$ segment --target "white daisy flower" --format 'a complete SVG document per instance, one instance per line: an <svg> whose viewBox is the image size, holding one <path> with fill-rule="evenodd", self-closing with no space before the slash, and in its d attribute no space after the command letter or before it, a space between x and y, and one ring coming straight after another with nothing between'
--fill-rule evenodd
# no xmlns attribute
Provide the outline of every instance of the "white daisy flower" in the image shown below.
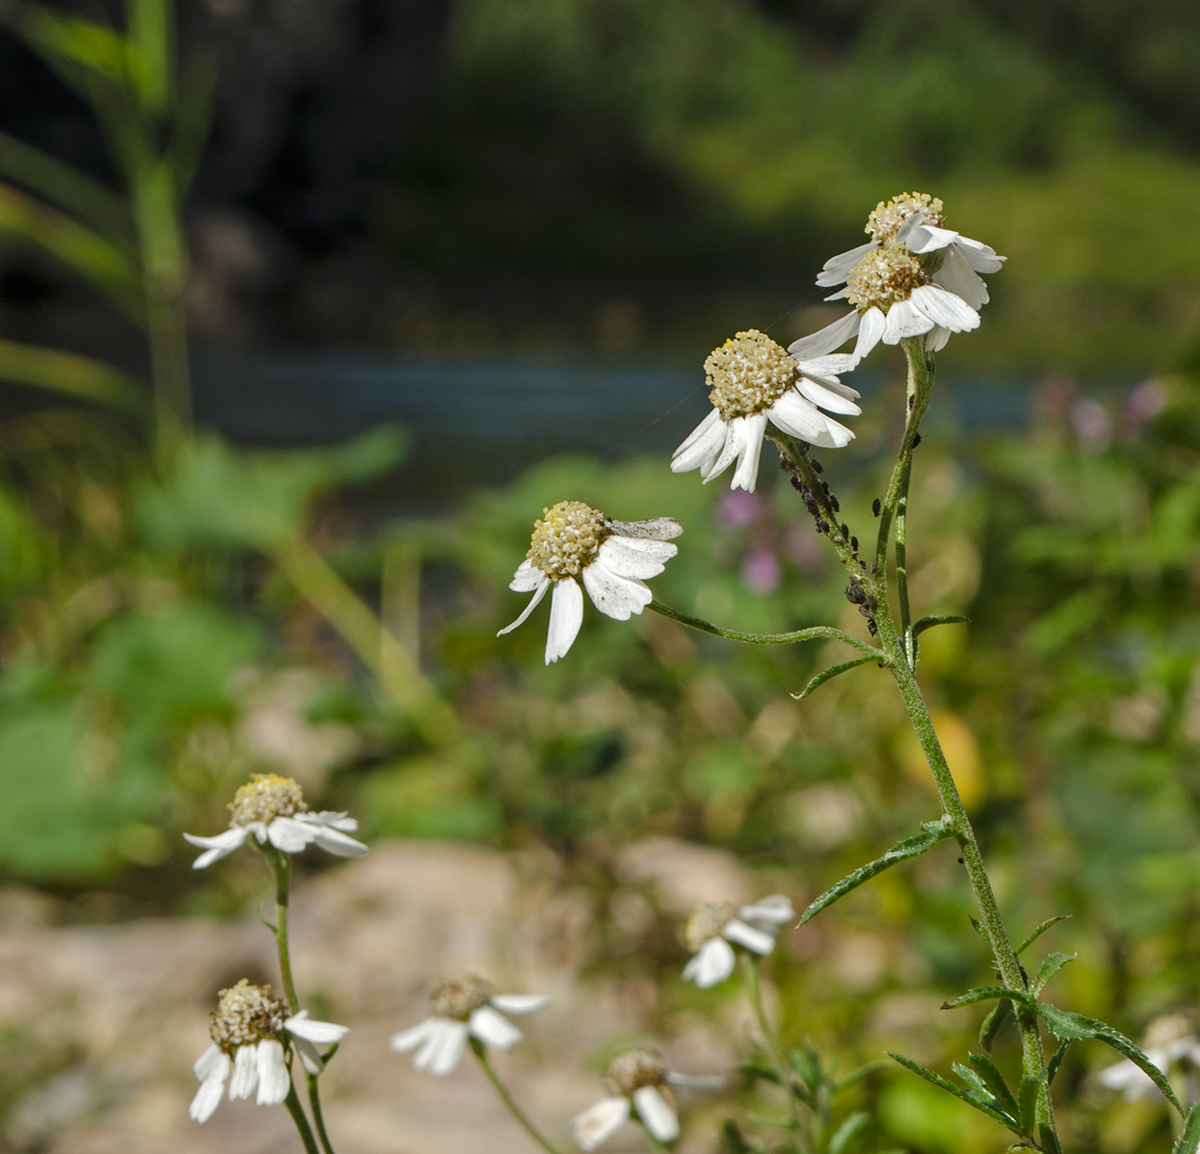
<svg viewBox="0 0 1200 1154"><path fill-rule="evenodd" d="M685 942L694 954L683 971L684 979L694 981L700 988L707 989L728 979L735 969L735 953L730 943L734 943L760 955L771 954L779 929L797 916L787 896L775 894L762 899L753 905L737 908L730 903L713 903L702 906L689 918L684 928Z"/></svg>
<svg viewBox="0 0 1200 1154"><path fill-rule="evenodd" d="M633 1114L658 1142L671 1142L678 1138L680 1130L671 1086L705 1089L717 1089L724 1083L721 1077L690 1077L668 1071L661 1055L653 1050L634 1048L619 1053L610 1064L605 1075L606 1096L572 1119L570 1124L574 1140L581 1150L589 1154L610 1138Z"/></svg>
<svg viewBox="0 0 1200 1154"><path fill-rule="evenodd" d="M273 774L254 774L252 781L241 787L229 807L231 814L229 829L211 838L184 833L184 837L189 843L206 850L193 862L193 868L202 869L240 848L252 833L261 844L269 844L282 851L295 854L312 843L337 856L357 857L368 853L367 846L346 835L357 829L357 821L342 812L324 811L317 813L308 812L300 786L295 780Z"/></svg>
<svg viewBox="0 0 1200 1154"><path fill-rule="evenodd" d="M794 343L789 350L796 357L815 357L827 354L857 336L854 358L856 364L880 342L896 344L903 339L924 334L928 351L939 351L952 333L972 330L981 323L977 310L989 300L987 286L978 274L999 271L1005 259L988 246L943 227L942 201L927 194L905 193L877 206L870 216L866 230L873 240L828 260L817 280L818 286L829 287L844 283L847 287L827 300L848 299L856 310L819 332Z"/></svg>
<svg viewBox="0 0 1200 1154"><path fill-rule="evenodd" d="M210 1016L210 1034L213 1041L192 1066L200 1086L189 1108L189 1117L202 1124L214 1113L228 1082L229 1100L254 1097L258 1105L278 1105L285 1101L292 1084L284 1042L294 1043L306 1068L319 1073L323 1062L314 1044L339 1043L349 1031L347 1027L309 1019L306 1010L285 1019L286 1008L267 986L253 986L244 978L233 987L220 991L218 1009Z"/></svg>
<svg viewBox="0 0 1200 1154"><path fill-rule="evenodd" d="M1200 1046L1191 1023L1185 1016L1172 1014L1158 1018L1149 1025L1143 1044L1143 1052L1165 1076L1173 1064L1185 1061L1195 1068L1200 1066ZM1161 1093L1150 1077L1130 1060L1125 1059L1116 1064L1105 1068L1098 1073L1099 1082L1108 1089L1121 1092L1126 1101L1153 1100L1160 1097Z"/></svg>
<svg viewBox="0 0 1200 1154"><path fill-rule="evenodd" d="M804 359L793 357L773 340L755 329L739 333L707 357L705 367L713 410L674 452L671 467L675 473L699 469L705 483L720 475L736 460L731 488L754 492L763 442L771 427L818 447L843 448L855 434L820 410L846 415L862 413L855 401L860 393L842 384L836 374L851 370L856 362L848 354Z"/></svg>
<svg viewBox="0 0 1200 1154"><path fill-rule="evenodd" d="M678 521L665 517L629 523L612 520L599 511L577 501L563 501L544 511L544 519L536 521L530 548L508 587L516 592L533 592L533 596L519 617L496 635L501 637L524 623L549 589L553 587L545 660L547 665L566 655L579 632L583 617L583 594L577 579L581 579L595 607L613 619L626 620L633 614L639 614L654 598L644 581L663 572L665 562L676 555L678 547L667 542L684 531Z"/></svg>
<svg viewBox="0 0 1200 1154"><path fill-rule="evenodd" d="M485 979L474 975L465 975L442 982L429 996L433 1014L416 1026L393 1035L388 1043L395 1053L404 1053L417 1049L412 1063L415 1069L441 1076L452 1074L460 1063L469 1035L490 1047L508 1052L524 1038L522 1032L505 1018L503 1014L528 1014L549 1005L550 998L535 995L497 994L493 985Z"/></svg>

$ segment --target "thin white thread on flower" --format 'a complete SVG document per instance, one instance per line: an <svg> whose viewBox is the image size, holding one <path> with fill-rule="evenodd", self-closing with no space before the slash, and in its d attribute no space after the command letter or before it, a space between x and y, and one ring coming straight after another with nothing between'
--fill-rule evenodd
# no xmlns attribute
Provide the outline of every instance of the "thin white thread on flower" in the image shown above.
<svg viewBox="0 0 1200 1154"><path fill-rule="evenodd" d="M701 988L710 988L728 979L735 969L736 957L731 942L761 956L772 952L779 930L796 916L790 900L784 895L769 895L753 905L737 908L730 903L710 903L698 908L686 922L683 930L685 943L694 954L683 970L684 979L693 981Z"/></svg>

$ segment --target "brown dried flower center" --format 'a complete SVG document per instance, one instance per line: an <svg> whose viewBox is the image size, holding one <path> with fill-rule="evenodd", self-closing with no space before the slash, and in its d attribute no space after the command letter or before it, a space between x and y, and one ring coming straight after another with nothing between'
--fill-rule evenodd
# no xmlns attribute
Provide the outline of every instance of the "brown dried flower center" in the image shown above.
<svg viewBox="0 0 1200 1154"><path fill-rule="evenodd" d="M683 933L686 944L691 951L698 951L703 943L719 935L724 928L736 915L736 908L728 902L702 904L689 918L685 924Z"/></svg>
<svg viewBox="0 0 1200 1154"><path fill-rule="evenodd" d="M277 816L289 817L306 810L307 806L303 799L301 786L294 779L271 773L267 774L255 774L250 782L239 788L229 806L232 825L245 826L255 822L271 823Z"/></svg>
<svg viewBox="0 0 1200 1154"><path fill-rule="evenodd" d="M606 1078L621 1095L630 1096L637 1090L645 1086L660 1086L665 1082L667 1070L661 1054L650 1049L634 1048L622 1052L613 1058L606 1072Z"/></svg>
<svg viewBox="0 0 1200 1154"><path fill-rule="evenodd" d="M944 224L943 201L924 193L912 193L904 192L886 202L880 202L870 215L865 229L876 242L894 241L901 226L914 214L921 214L925 222L938 228Z"/></svg>
<svg viewBox="0 0 1200 1154"><path fill-rule="evenodd" d="M235 986L219 991L219 1007L210 1014L210 1034L214 1042L227 1053L231 1053L242 1045L253 1044L264 1038L278 1038L286 1011L284 1004L274 996L270 985L260 986L251 985L247 979L242 979Z"/></svg>
<svg viewBox="0 0 1200 1154"><path fill-rule="evenodd" d="M759 331L753 329L739 333L710 354L705 363L706 378L710 388L709 399L727 421L769 409L793 383L798 371L798 365L778 343Z"/></svg>
<svg viewBox="0 0 1200 1154"><path fill-rule="evenodd" d="M478 975L466 974L445 981L436 986L429 997L434 1016L466 1020L473 1011L487 1004L496 992L493 984Z"/></svg>
<svg viewBox="0 0 1200 1154"><path fill-rule="evenodd" d="M596 559L601 544L611 533L608 518L600 511L578 501L563 501L544 511L544 519L536 521L530 547L525 557L532 565L554 580L577 576Z"/></svg>
<svg viewBox="0 0 1200 1154"><path fill-rule="evenodd" d="M897 242L889 241L868 253L854 267L847 278L846 299L862 313L872 307L878 307L885 312L896 302L908 299L915 288L931 283L931 276L922 261Z"/></svg>

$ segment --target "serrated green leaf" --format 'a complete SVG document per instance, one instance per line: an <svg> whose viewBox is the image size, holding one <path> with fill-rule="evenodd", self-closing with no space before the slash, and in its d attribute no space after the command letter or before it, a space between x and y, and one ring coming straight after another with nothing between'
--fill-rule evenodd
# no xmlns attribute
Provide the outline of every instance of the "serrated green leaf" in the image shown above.
<svg viewBox="0 0 1200 1154"><path fill-rule="evenodd" d="M985 1084L988 1090L1006 1112L1015 1117L1017 1116L1017 1104L1000 1071L993 1061L988 1056L971 1053L969 1057L969 1062Z"/></svg>
<svg viewBox="0 0 1200 1154"><path fill-rule="evenodd" d="M951 1009L993 999L1013 1001L1021 1003L1028 1001L1027 996L1020 992L1011 990L1000 986L984 986L975 988L960 996L942 1003L941 1010Z"/></svg>
<svg viewBox="0 0 1200 1154"><path fill-rule="evenodd" d="M1189 1112L1183 1130L1173 1149L1173 1154L1196 1154L1200 1147L1200 1104L1196 1104Z"/></svg>
<svg viewBox="0 0 1200 1154"><path fill-rule="evenodd" d="M850 1115L838 1128L830 1140L827 1149L827 1154L843 1154L869 1122L869 1115L864 1112L857 1112Z"/></svg>
<svg viewBox="0 0 1200 1154"><path fill-rule="evenodd" d="M919 856L935 846L941 841L954 836L954 831L939 821L923 823L921 833L897 843L879 858L861 867L845 877L811 903L801 916L798 925L803 925L818 913L878 874L898 863Z"/></svg>
<svg viewBox="0 0 1200 1154"><path fill-rule="evenodd" d="M1032 984L1032 992L1036 996L1055 975L1068 963L1076 959L1077 954L1067 954L1063 952L1056 952L1049 955L1040 965L1034 977Z"/></svg>
<svg viewBox="0 0 1200 1154"><path fill-rule="evenodd" d="M1047 919L1038 925L1022 942L1015 951L1018 956L1031 945L1045 932L1060 921L1069 919L1073 915L1058 915Z"/></svg>
<svg viewBox="0 0 1200 1154"><path fill-rule="evenodd" d="M1138 1046L1111 1026L1085 1016L1062 1010L1049 1004L1041 1003L1036 1008L1051 1030L1060 1041L1071 1041L1085 1039L1095 1039L1103 1042L1116 1050L1131 1061L1147 1074L1181 1116L1187 1115L1166 1077Z"/></svg>
<svg viewBox="0 0 1200 1154"><path fill-rule="evenodd" d="M823 684L841 674L858 667L873 662L878 663L878 656L865 656L829 667L812 678L803 690L799 693L790 695L796 700L800 701L805 699Z"/></svg>
<svg viewBox="0 0 1200 1154"><path fill-rule="evenodd" d="M1021 1133L1016 1123L976 1093L961 1089L943 1077L896 1053L888 1052L889 1056L914 1073L970 1105L1015 1133Z"/></svg>
<svg viewBox="0 0 1200 1154"><path fill-rule="evenodd" d="M983 1048L990 1052L1000 1030L1013 1017L1013 1007L1011 1001L1004 999L988 1014L981 1026L979 1036L980 1043Z"/></svg>
<svg viewBox="0 0 1200 1154"><path fill-rule="evenodd" d="M1033 1137L1036 1123L1036 1110L1038 1097L1042 1084L1041 1078L1031 1075L1027 1075L1022 1078L1018 1093L1018 1116L1022 1132L1026 1136Z"/></svg>
<svg viewBox="0 0 1200 1154"><path fill-rule="evenodd" d="M975 1091L985 1100L991 1100L994 1096L982 1078L972 1069L955 1061L952 1065L952 1071L962 1082Z"/></svg>

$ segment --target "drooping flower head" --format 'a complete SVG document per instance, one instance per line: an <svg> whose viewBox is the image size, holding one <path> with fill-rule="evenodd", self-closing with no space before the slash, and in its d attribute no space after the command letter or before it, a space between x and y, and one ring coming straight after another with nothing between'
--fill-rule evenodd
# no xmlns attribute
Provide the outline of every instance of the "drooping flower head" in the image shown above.
<svg viewBox="0 0 1200 1154"><path fill-rule="evenodd" d="M186 841L205 850L193 863L193 868L204 868L240 848L251 833L261 845L269 844L284 852L296 853L312 843L337 856L356 857L367 853L367 846L346 835L357 829L357 821L343 812L325 811L314 813L308 811L299 783L291 778L269 773L253 775L251 781L240 787L228 807L231 815L229 829L211 838L184 833Z"/></svg>
<svg viewBox="0 0 1200 1154"><path fill-rule="evenodd" d="M694 953L683 972L684 980L692 980L701 988L709 988L725 980L733 973L736 958L732 943L760 955L771 954L780 928L796 917L790 899L783 895L776 894L762 899L753 905L739 908L728 902L708 903L699 907L685 923L683 934L686 946Z"/></svg>
<svg viewBox="0 0 1200 1154"><path fill-rule="evenodd" d="M527 555L508 586L514 591L535 594L517 619L497 634L504 635L525 622L552 586L553 591L545 657L546 665L567 654L582 625L583 599L579 579L598 610L615 619L624 620L639 613L654 599L644 580L662 573L666 561L677 554L677 547L668 541L683 531L677 520L665 517L636 522L620 522L579 501L563 501L543 510L543 518L536 521Z"/></svg>
<svg viewBox="0 0 1200 1154"><path fill-rule="evenodd" d="M673 1094L667 1084L669 1076L665 1062L657 1051L639 1047L625 1050L615 1056L609 1064L604 1078L607 1095L571 1121L572 1134L577 1145L590 1154L617 1131L633 1112L658 1142L672 1142L680 1135Z"/></svg>
<svg viewBox="0 0 1200 1154"><path fill-rule="evenodd" d="M836 374L854 368L852 356L829 356L799 361L763 332L752 329L738 333L709 355L704 365L713 410L674 453L671 468L677 473L699 468L704 483L716 477L737 461L731 488L755 490L763 441L769 426L809 444L830 448L846 446L855 434L820 410L846 415L859 415L858 392L842 384Z"/></svg>

